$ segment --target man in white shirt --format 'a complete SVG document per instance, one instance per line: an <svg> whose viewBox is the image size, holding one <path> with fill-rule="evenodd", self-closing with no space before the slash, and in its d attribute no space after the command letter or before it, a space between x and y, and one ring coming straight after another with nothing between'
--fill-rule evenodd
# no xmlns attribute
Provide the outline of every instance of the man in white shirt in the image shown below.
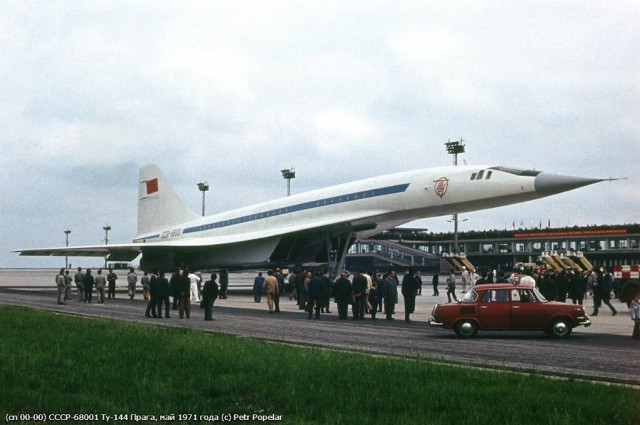
<svg viewBox="0 0 640 425"><path fill-rule="evenodd" d="M534 278L531 275L532 271L529 269L524 269L520 279L520 284L528 284L533 286L534 287L536 286L536 282Z"/></svg>
<svg viewBox="0 0 640 425"><path fill-rule="evenodd" d="M200 282L200 278L195 273L191 272L188 276L190 280L190 284L191 300L192 303L199 303L200 301L198 291L198 285Z"/></svg>
<svg viewBox="0 0 640 425"><path fill-rule="evenodd" d="M463 266L463 270L461 274L462 286L462 292L465 293L467 292L467 288L469 283L471 279L471 275L469 271L466 267Z"/></svg>

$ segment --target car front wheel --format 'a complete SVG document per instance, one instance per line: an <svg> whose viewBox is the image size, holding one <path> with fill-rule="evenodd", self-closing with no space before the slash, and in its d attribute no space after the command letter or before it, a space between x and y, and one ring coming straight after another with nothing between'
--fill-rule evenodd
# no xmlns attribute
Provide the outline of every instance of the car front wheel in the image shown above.
<svg viewBox="0 0 640 425"><path fill-rule="evenodd" d="M572 327L567 319L557 319L551 324L546 333L553 338L567 338L571 335L572 331Z"/></svg>
<svg viewBox="0 0 640 425"><path fill-rule="evenodd" d="M457 322L454 328L454 331L458 337L465 338L469 338L476 335L478 330L478 326L477 323L471 320L462 320Z"/></svg>

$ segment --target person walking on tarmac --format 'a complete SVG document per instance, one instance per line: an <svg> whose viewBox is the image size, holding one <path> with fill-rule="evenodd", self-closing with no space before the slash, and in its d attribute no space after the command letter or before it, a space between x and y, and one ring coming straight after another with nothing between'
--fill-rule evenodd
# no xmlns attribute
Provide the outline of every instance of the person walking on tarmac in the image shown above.
<svg viewBox="0 0 640 425"><path fill-rule="evenodd" d="M611 303L611 294L613 290L613 276L608 272L606 268L597 269L597 284L594 290L594 310L591 316L597 316L602 302L610 308L613 317L618 313Z"/></svg>
<svg viewBox="0 0 640 425"><path fill-rule="evenodd" d="M216 280L218 276L214 273L211 274L211 280L205 282L202 292L202 303L204 306L205 311L204 316L204 321L211 321L215 320L213 317L213 307L216 300L219 292L219 288Z"/></svg>
<svg viewBox="0 0 640 425"><path fill-rule="evenodd" d="M438 288L439 284L439 272L436 270L435 269L432 279L433 295L431 296L439 296Z"/></svg>
<svg viewBox="0 0 640 425"><path fill-rule="evenodd" d="M94 283L94 278L91 274L91 269L87 269L82 281L84 286L84 297L85 303L91 303L92 301L92 294Z"/></svg>
<svg viewBox="0 0 640 425"><path fill-rule="evenodd" d="M398 302L398 295L396 283L396 273L394 269L390 269L387 276L383 281L384 310L386 315L386 320L395 320L392 316L395 312L395 306Z"/></svg>
<svg viewBox="0 0 640 425"><path fill-rule="evenodd" d="M382 297L381 282L377 279L373 278L371 287L369 290L368 300L371 307L369 312L370 312L372 320L376 320L376 315L378 308L382 301Z"/></svg>
<svg viewBox="0 0 640 425"><path fill-rule="evenodd" d="M468 271L465 265L461 268L463 269L461 273L462 289L462 293L466 293L467 291L468 286L470 283L470 274L469 269Z"/></svg>
<svg viewBox="0 0 640 425"><path fill-rule="evenodd" d="M150 299L150 278L147 271L143 271L145 272L141 278L141 283L143 290L143 299L149 301Z"/></svg>
<svg viewBox="0 0 640 425"><path fill-rule="evenodd" d="M279 290L278 281L274 274L273 270L269 269L267 272L267 276L265 280L264 286L267 298L268 309L270 314L274 312L274 299L275 295Z"/></svg>
<svg viewBox="0 0 640 425"><path fill-rule="evenodd" d="M227 299L227 294L229 282L229 277L228 270L223 268L220 272L220 285L219 298L222 299Z"/></svg>
<svg viewBox="0 0 640 425"><path fill-rule="evenodd" d="M351 283L348 279L348 272L343 269L340 273L340 278L336 280L334 288L335 301L337 305L338 311L338 315L340 320L344 320L348 318L348 305L352 303L352 288Z"/></svg>
<svg viewBox="0 0 640 425"><path fill-rule="evenodd" d="M449 277L448 277L446 281L447 285L447 292L448 302L451 303L451 296L453 296L453 299L458 303L458 299L455 293L456 287L456 277L453 270L452 269Z"/></svg>
<svg viewBox="0 0 640 425"><path fill-rule="evenodd" d="M156 318L157 314L158 288L158 284L157 280L158 270L154 269L150 277L145 271L145 276L147 279L147 291L148 291L145 295L148 302L145 313L145 317L149 318L151 317Z"/></svg>
<svg viewBox="0 0 640 425"><path fill-rule="evenodd" d="M95 286L98 299L98 303L104 303L105 299L105 295L106 279L102 274L102 269L98 269L96 277L94 279Z"/></svg>
<svg viewBox="0 0 640 425"><path fill-rule="evenodd" d="M65 276L65 296L64 300L71 300L71 293L73 281L73 276L72 278L68 269L67 270L66 268L64 278Z"/></svg>
<svg viewBox="0 0 640 425"><path fill-rule="evenodd" d="M179 310L180 291L179 284L182 274L182 268L178 267L171 277L169 283L170 290L170 294L173 298L172 309L175 310Z"/></svg>
<svg viewBox="0 0 640 425"><path fill-rule="evenodd" d="M308 319L312 318L313 309L315 308L315 319L320 319L320 313L323 302L324 297L323 292L323 282L320 276L320 272L316 271L313 278L310 281L308 291L308 304L307 302Z"/></svg>
<svg viewBox="0 0 640 425"><path fill-rule="evenodd" d="M183 269L181 275L178 280L178 289L180 298L179 317L181 320L185 315L188 320L190 318L191 310L191 281L188 276L190 271L187 269Z"/></svg>
<svg viewBox="0 0 640 425"><path fill-rule="evenodd" d="M78 302L85 301L84 292L84 284L83 282L84 274L82 271L82 267L78 267L76 272L74 276L74 281L76 285L78 293Z"/></svg>
<svg viewBox="0 0 640 425"><path fill-rule="evenodd" d="M157 290L157 313L159 318L162 318L162 308L164 302L165 312L165 318L170 318L170 309L171 309L169 297L170 292L168 279L165 276L165 272L161 270L157 279L157 284L156 282Z"/></svg>
<svg viewBox="0 0 640 425"><path fill-rule="evenodd" d="M136 285L138 278L137 274L135 272L133 267L131 267L129 272L127 276L128 287L128 291L130 299L133 300L135 296L136 289Z"/></svg>
<svg viewBox="0 0 640 425"><path fill-rule="evenodd" d="M265 279L262 274L262 272L259 272L257 277L254 280L253 290L254 298L254 302L259 303L261 302L261 297L264 290L264 285Z"/></svg>
<svg viewBox="0 0 640 425"><path fill-rule="evenodd" d="M334 283L329 277L329 270L323 270L321 278L323 285L321 309L321 313L331 313L330 308L330 300L333 290Z"/></svg>
<svg viewBox="0 0 640 425"><path fill-rule="evenodd" d="M63 305L67 303L65 303L66 283L64 273L64 268L61 268L59 272L56 276L55 280L57 288L58 297L57 298L57 305Z"/></svg>
<svg viewBox="0 0 640 425"><path fill-rule="evenodd" d="M359 270L354 276L352 284L354 297L354 303L352 308L353 316L353 320L364 320L367 298L368 283L363 270Z"/></svg>
<svg viewBox="0 0 640 425"><path fill-rule="evenodd" d="M414 271L411 269L407 269L402 282L402 287L401 291L404 298L405 312L405 322L411 322L410 316L415 310L415 302L418 283L414 275Z"/></svg>
<svg viewBox="0 0 640 425"><path fill-rule="evenodd" d="M107 275L108 289L108 299L115 299L116 287L116 281L118 278L117 274L115 273L111 267L110 267Z"/></svg>

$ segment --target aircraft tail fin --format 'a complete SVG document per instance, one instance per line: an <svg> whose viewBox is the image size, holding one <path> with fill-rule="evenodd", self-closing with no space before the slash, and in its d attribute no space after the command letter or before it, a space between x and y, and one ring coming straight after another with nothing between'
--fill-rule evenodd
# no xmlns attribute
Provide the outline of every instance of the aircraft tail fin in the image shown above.
<svg viewBox="0 0 640 425"><path fill-rule="evenodd" d="M170 185L163 174L156 165L146 165L140 169L139 176L138 224L137 235L141 236L195 219L200 217L188 209Z"/></svg>

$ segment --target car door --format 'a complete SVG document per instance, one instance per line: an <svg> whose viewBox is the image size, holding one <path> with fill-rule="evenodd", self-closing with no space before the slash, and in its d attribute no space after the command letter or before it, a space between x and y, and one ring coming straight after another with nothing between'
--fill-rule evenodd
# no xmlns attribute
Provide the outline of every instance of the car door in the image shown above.
<svg viewBox="0 0 640 425"><path fill-rule="evenodd" d="M516 289L510 290L511 300L511 329L543 329L547 326L544 307L535 297L532 290L528 289Z"/></svg>
<svg viewBox="0 0 640 425"><path fill-rule="evenodd" d="M511 318L511 310L508 289L487 289L480 295L478 303L478 318L481 328L486 330L497 329L509 329Z"/></svg>

